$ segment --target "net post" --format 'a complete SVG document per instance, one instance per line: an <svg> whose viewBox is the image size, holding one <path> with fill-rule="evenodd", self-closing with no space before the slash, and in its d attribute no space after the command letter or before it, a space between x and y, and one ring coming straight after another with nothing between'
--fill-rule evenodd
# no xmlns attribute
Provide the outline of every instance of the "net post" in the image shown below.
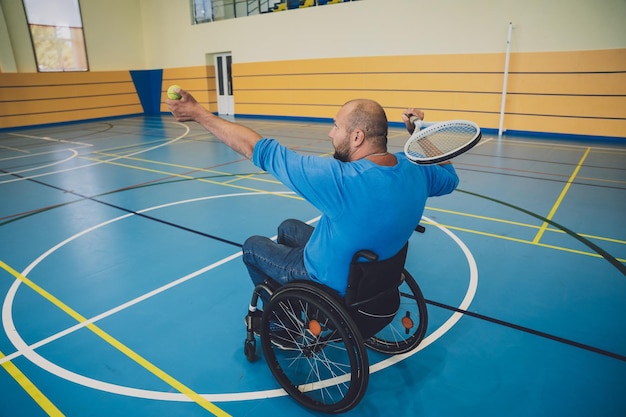
<svg viewBox="0 0 626 417"><path fill-rule="evenodd" d="M499 140L502 137L505 108L506 98L508 79L509 68L510 54L510 48L512 32L513 27L512 22L509 22L507 39L506 48L506 56L505 61L504 76L502 96L500 116L498 135Z"/></svg>

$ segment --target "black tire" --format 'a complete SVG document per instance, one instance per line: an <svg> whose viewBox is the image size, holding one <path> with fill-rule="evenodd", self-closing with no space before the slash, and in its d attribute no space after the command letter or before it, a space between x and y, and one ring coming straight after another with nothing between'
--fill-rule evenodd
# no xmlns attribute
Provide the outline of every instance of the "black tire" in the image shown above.
<svg viewBox="0 0 626 417"><path fill-rule="evenodd" d="M261 344L268 366L278 382L292 398L309 409L326 413L338 413L348 411L358 404L365 394L369 378L369 367L367 350L356 326L338 299L312 284L299 282L287 284L275 293L264 308L261 330Z"/></svg>
<svg viewBox="0 0 626 417"><path fill-rule="evenodd" d="M254 362L256 359L256 339L252 339L250 340L246 339L244 343L244 353L249 362Z"/></svg>
<svg viewBox="0 0 626 417"><path fill-rule="evenodd" d="M391 354L399 354L407 352L416 348L423 339L427 330L428 320L427 308L425 300L420 288L415 280L405 269L403 273L404 279L400 286L400 307L392 322L376 334L365 341L366 346L376 351ZM409 323L413 323L412 327L405 326L404 323Z"/></svg>

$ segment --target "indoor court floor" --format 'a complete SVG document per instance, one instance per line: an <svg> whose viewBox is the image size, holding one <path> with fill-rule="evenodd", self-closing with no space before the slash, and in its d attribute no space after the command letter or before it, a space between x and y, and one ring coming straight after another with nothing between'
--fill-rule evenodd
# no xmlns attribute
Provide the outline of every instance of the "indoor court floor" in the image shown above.
<svg viewBox="0 0 626 417"><path fill-rule="evenodd" d="M244 355L244 318L253 289L240 256L240 246L249 235L275 236L277 224L288 217L315 222L318 211L196 125L177 123L168 115L149 117L134 117L0 131L0 292L2 323L0 334L0 417L60 415L83 417L316 416L283 394L262 357L250 364ZM411 237L407 268L417 280L428 302L429 325L425 340L415 351L391 357L369 351L371 374L366 395L349 416L441 417L566 416L626 417L626 140L602 140L485 134L480 144L454 161L461 181L454 194L430 199L424 214L425 233ZM330 157L330 123L242 118L236 120L303 153ZM395 125L390 130L390 148L398 152L409 135Z"/></svg>

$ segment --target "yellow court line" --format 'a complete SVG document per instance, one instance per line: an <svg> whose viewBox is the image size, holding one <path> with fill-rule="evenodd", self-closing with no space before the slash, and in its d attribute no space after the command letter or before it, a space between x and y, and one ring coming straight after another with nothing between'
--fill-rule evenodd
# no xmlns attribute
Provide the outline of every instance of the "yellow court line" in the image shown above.
<svg viewBox="0 0 626 417"><path fill-rule="evenodd" d="M83 156L84 159L150 172L176 177L241 189L254 192L261 192L281 197L285 197L299 200L303 200L299 196L291 194L276 193L265 190L249 187L238 186L233 184L234 181L228 181L222 182L209 180L192 176L147 168L111 161L103 161L99 159L86 157ZM426 209L431 210L496 222L520 226L530 228L539 229L540 226L502 219L437 208L427 206ZM142 162L152 162L158 164L187 169L192 169L203 172L232 175L228 173L218 171L180 165L137 158L123 158L127 159L136 160ZM280 182L273 180L255 178L251 178L251 174L242 175L240 174L234 174L240 179L249 179L271 183L280 184ZM626 242L615 239L585 234L581 234L583 237L625 244ZM547 231L561 233L565 233L563 230L549 228L545 223L543 232Z"/></svg>
<svg viewBox="0 0 626 417"><path fill-rule="evenodd" d="M599 258L603 256L597 253L587 252L579 250L552 245L540 243L524 239L517 238L485 232L454 226L442 224L438 224L448 229L495 238L536 246L577 254ZM625 263L626 259L615 258L620 262ZM424 224L433 224L429 222L424 222Z"/></svg>
<svg viewBox="0 0 626 417"><path fill-rule="evenodd" d="M304 200L302 198L296 195L270 191L249 187L241 186L230 183L209 180L204 178L199 178L187 175L174 173L170 172L124 164L118 162L97 160L96 158L80 157L84 159L96 161L103 163L144 171L156 173L169 176L193 180L218 185L235 188L247 191L263 193L276 196L300 200Z"/></svg>
<svg viewBox="0 0 626 417"><path fill-rule="evenodd" d="M238 179L222 182L209 180L192 176L147 168L111 161L104 161L99 159L82 156L84 159L150 172L176 177L241 189L254 192L261 192L273 195L295 199L302 200L302 198L296 195L290 194L275 193L260 189L249 187L238 186L232 183ZM547 231L561 233L566 233L558 229L549 228L547 222L542 226L532 225L524 223L502 219L437 208L427 207L425 209L485 220L502 223L537 229L543 228L540 233ZM198 170L196 171L230 175L234 175L229 173L188 166L130 157L123 157L121 158L180 168ZM254 174L233 174L239 179L248 179L267 182L277 184L281 184L279 181L266 179L253 178ZM583 237L625 244L626 242L620 240L585 234L581 234ZM570 184L573 180L575 174L570 179ZM117 156L111 154L105 156ZM582 164L582 159L579 164Z"/></svg>
<svg viewBox="0 0 626 417"><path fill-rule="evenodd" d="M102 153L100 152L93 152L96 154L113 157L114 158L126 159L140 162L151 163L157 165L161 165L178 168L222 175L235 176L249 178L251 174L234 174L226 172L190 166L182 165L147 159L131 157L127 157L122 155ZM256 181L267 182L277 184L281 184L279 181L265 178L250 178ZM95 159L83 156L84 159L106 163L107 161L99 159ZM128 165L127 167L140 169L139 167ZM264 171L259 171L259 174L264 173Z"/></svg>
<svg viewBox="0 0 626 417"><path fill-rule="evenodd" d="M9 374L46 413L49 416L58 417L65 416L28 378L25 374L10 361L5 361L1 365ZM0 350L0 359L4 358L5 356Z"/></svg>
<svg viewBox="0 0 626 417"><path fill-rule="evenodd" d="M84 159L97 161L114 165L177 177L205 182L213 184L227 186L254 192L263 192L274 195L302 200L302 198L296 195L277 194L259 189L234 185L233 183L239 179L248 179L272 183L281 184L277 180L254 178L254 174L234 174L237 178L230 181L219 182L191 176L147 168L110 161L103 161L95 158L83 157ZM566 233L561 230L549 228L547 221L541 226L478 215L430 207L426 207L426 209L436 211L445 212L458 215L520 226L529 228L540 229L538 233L542 235L546 231L561 233ZM163 162L140 158L122 156L122 158L136 161L168 166L205 172L229 175L234 175L229 173L201 168ZM581 159L574 173L570 178L566 187L559 198L558 203L562 200L569 186L573 181L583 162L591 148L587 148L585 155ZM589 238L609 241L617 243L626 243L619 240L590 235L580 235ZM98 154L117 157L119 155L98 152ZM589 253L571 250L572 252L590 255ZM571 251L565 248L555 247L554 248L566 251ZM488 235L488 233L473 231L474 233ZM551 213L550 219L556 210L557 204ZM532 243L538 244L538 239L536 238ZM521 239L517 241L527 243L527 241ZM549 245L540 245L538 246L553 247ZM491 236L499 237L496 234ZM508 240L515 240L513 237Z"/></svg>
<svg viewBox="0 0 626 417"><path fill-rule="evenodd" d="M594 181L602 183L614 183L620 185L626 184L626 181L619 180L607 179L591 177L578 177L580 181L581 180L585 180Z"/></svg>
<svg viewBox="0 0 626 417"><path fill-rule="evenodd" d="M256 179L255 176L259 174L248 174L246 175L236 175L233 179L221 182L224 184L232 184L232 183L247 179L252 179L252 180Z"/></svg>
<svg viewBox="0 0 626 417"><path fill-rule="evenodd" d="M438 208L430 207L426 207L427 210L441 212L461 216L479 219L497 223L501 223L513 225L531 229L539 229L541 226L514 221L473 214ZM577 234L584 238L622 244L626 244L626 241L618 239L582 233ZM545 230L550 232L563 234L567 233L563 230L549 227Z"/></svg>
<svg viewBox="0 0 626 417"><path fill-rule="evenodd" d="M180 392L217 417L230 417L230 415L213 404L200 395L141 356L94 324L91 323L84 326L124 354L170 386ZM0 260L0 267L8 272L57 307L76 320L80 323L88 322L87 319L41 287Z"/></svg>
<svg viewBox="0 0 626 417"><path fill-rule="evenodd" d="M486 216L479 215L467 213L444 209L438 208L428 207L427 205L426 209L428 210L435 211L452 214L460 216L469 217L484 220L501 223L509 224L519 226L538 229L539 226L527 224L527 223L518 222L504 219L500 219Z"/></svg>
<svg viewBox="0 0 626 417"><path fill-rule="evenodd" d="M558 198L547 217L548 220L552 220L553 217L565 196L575 178L579 171L584 161L592 148L588 147L580 160ZM541 227L534 239L532 243L538 243L543 235L548 226L549 222L544 222Z"/></svg>

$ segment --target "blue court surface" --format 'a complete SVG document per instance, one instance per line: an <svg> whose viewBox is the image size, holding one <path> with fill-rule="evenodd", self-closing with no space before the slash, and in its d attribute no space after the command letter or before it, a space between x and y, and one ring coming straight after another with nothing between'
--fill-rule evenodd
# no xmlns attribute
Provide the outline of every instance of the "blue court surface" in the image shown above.
<svg viewBox="0 0 626 417"><path fill-rule="evenodd" d="M319 416L296 403L281 390L262 357L251 363L244 357L244 318L253 289L240 256L240 246L249 235L275 236L278 223L287 218L315 221L318 211L195 124L182 124L165 115L0 131L0 295L2 302L2 329L0 333L0 416L247 416ZM626 411L626 142L484 134L480 144L454 161L462 182L452 195L429 199L423 223L427 231L412 236L406 267L417 280L428 302L429 324L425 340L413 352L393 357L369 351L370 379L365 397L348 416L481 416L582 416L625 417ZM328 157L333 150L327 134L332 123L246 119L236 120L305 154ZM400 151L408 135L402 128L390 128L390 149Z"/></svg>

